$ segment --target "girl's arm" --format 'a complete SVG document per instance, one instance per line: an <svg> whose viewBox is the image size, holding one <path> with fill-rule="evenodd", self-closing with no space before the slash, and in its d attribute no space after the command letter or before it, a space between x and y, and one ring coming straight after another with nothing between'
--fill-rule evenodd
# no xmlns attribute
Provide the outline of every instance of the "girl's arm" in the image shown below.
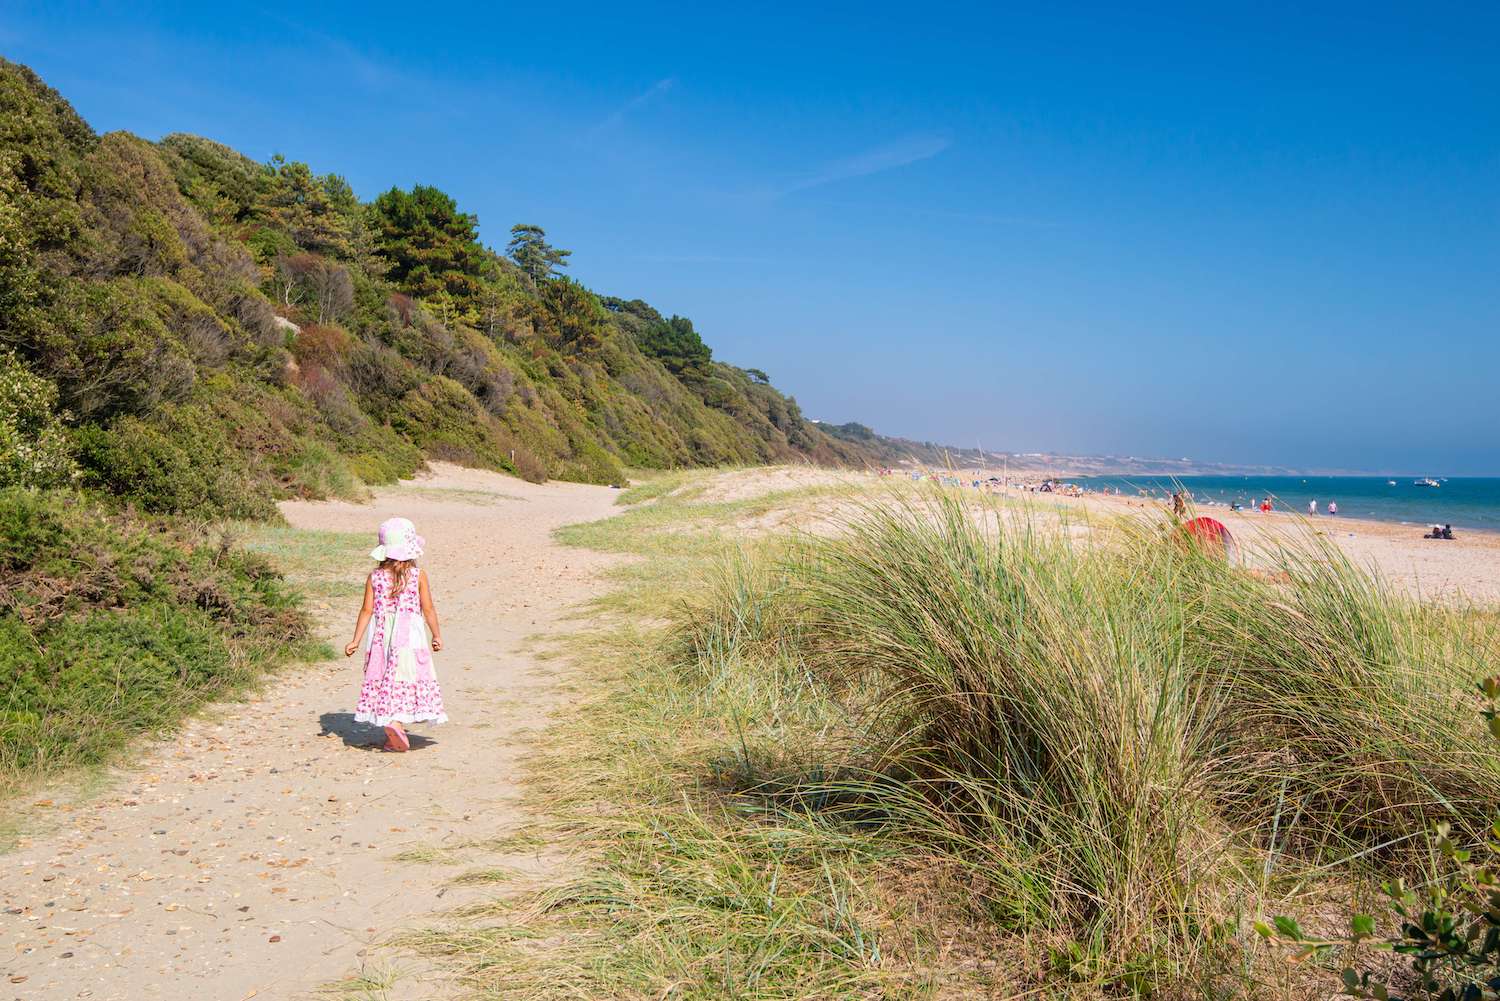
<svg viewBox="0 0 1500 1001"><path fill-rule="evenodd" d="M359 645L373 613L374 601L374 594L372 580L367 576L365 592L362 606L358 615L353 638L344 649L346 657L352 656Z"/></svg>
<svg viewBox="0 0 1500 1001"><path fill-rule="evenodd" d="M419 577L419 596L421 611L429 629L433 651L441 651L443 645L440 633L440 627L437 613L432 601L428 584L428 576L427 572L420 572Z"/></svg>

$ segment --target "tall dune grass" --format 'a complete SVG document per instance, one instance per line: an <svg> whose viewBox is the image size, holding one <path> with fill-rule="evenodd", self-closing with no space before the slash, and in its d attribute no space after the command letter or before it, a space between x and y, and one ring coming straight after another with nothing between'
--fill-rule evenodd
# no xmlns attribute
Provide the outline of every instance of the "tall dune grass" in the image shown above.
<svg viewBox="0 0 1500 1001"><path fill-rule="evenodd" d="M1184 977L1236 934L1236 911L1252 907L1277 871L1350 873L1349 863L1400 870L1414 863L1414 837L1437 817L1477 833L1500 785L1500 759L1474 736L1479 723L1464 695L1475 678L1494 671L1492 618L1412 602L1314 538L1292 538L1249 554L1250 570L1185 541L1165 523L1134 521L1095 526L1081 538L1002 508L981 513L950 496L868 508L841 535L813 541L775 561L731 561L698 604L684 635L693 676L708 689L727 671L761 672L793 702L835 699L853 722L841 732L838 766L807 769L795 798L872 822L925 851L938 850L970 869L976 899L1004 928L1064 930L1121 974ZM785 795L786 775L763 772L747 784Z"/></svg>

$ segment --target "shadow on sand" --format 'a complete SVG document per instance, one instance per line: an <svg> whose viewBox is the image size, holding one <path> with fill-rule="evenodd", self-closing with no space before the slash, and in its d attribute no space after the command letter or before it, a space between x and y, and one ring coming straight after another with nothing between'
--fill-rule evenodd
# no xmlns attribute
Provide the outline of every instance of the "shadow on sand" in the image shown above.
<svg viewBox="0 0 1500 1001"><path fill-rule="evenodd" d="M320 715L321 735L331 735L339 737L346 746L366 750L378 750L385 742L385 733L382 727L355 721L352 712L328 712ZM436 744L436 740L408 731L412 751L417 751Z"/></svg>

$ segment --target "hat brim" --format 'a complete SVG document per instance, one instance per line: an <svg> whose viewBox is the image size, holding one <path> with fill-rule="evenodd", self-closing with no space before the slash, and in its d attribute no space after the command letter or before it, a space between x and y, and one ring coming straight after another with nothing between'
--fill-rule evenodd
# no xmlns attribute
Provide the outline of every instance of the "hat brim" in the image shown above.
<svg viewBox="0 0 1500 1001"><path fill-rule="evenodd" d="M371 559L378 561L383 561L387 555L386 547L383 544L374 548L369 554Z"/></svg>

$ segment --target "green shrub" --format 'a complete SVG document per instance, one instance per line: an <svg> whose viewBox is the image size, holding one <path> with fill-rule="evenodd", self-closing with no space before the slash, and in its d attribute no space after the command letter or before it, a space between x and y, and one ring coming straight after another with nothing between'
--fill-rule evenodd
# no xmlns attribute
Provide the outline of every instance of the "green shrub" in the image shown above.
<svg viewBox="0 0 1500 1001"><path fill-rule="evenodd" d="M192 709L250 682L268 667L305 648L308 628L292 593L264 560L219 542L195 538L161 525L110 514L77 495L12 489L0 491L0 795L31 779L67 768L104 762L135 734L166 730Z"/></svg>
<svg viewBox="0 0 1500 1001"><path fill-rule="evenodd" d="M13 486L47 487L65 485L74 479L77 473L68 436L56 411L57 390L51 383L30 372L11 352L0 350L0 487Z"/></svg>
<svg viewBox="0 0 1500 1001"><path fill-rule="evenodd" d="M368 496L351 471L350 463L329 446L316 440L308 440L279 466L278 472L288 480L298 495L313 499L335 498L361 500Z"/></svg>
<svg viewBox="0 0 1500 1001"><path fill-rule="evenodd" d="M88 425L78 432L79 455L86 485L120 496L151 512L209 514L223 517L261 519L276 517L269 485L256 477L249 465L250 457L230 445L225 426L201 405L165 406L150 420L129 416L118 418L108 426Z"/></svg>
<svg viewBox="0 0 1500 1001"><path fill-rule="evenodd" d="M557 473L558 478L575 482L609 485L619 485L625 482L625 473L618 460L593 442L585 441L577 449L576 454L564 462Z"/></svg>
<svg viewBox="0 0 1500 1001"><path fill-rule="evenodd" d="M494 469L512 469L508 449L498 436L493 420L464 388L449 378L438 377L430 380L404 398L401 406L391 419L393 427L419 444L424 450L438 458Z"/></svg>

